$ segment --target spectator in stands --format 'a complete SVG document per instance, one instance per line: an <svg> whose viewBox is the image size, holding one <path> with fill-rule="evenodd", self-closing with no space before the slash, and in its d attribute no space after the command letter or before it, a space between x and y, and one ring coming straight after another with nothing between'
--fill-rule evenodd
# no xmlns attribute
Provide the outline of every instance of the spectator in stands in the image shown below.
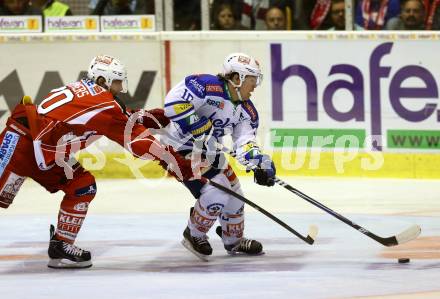
<svg viewBox="0 0 440 299"><path fill-rule="evenodd" d="M106 15L116 14L155 14L155 9L154 4L155 0L138 0L116 1L105 1L99 5L104 5L96 9L98 4L101 0L91 0L89 4L89 8L91 9L91 14ZM128 2L128 5L125 3L122 2Z"/></svg>
<svg viewBox="0 0 440 299"><path fill-rule="evenodd" d="M331 25L328 16L331 6L331 0L317 0L315 1L307 1L308 5L304 7L310 11L310 13L306 15L309 16L309 23L310 29L315 30L324 30L328 29Z"/></svg>
<svg viewBox="0 0 440 299"><path fill-rule="evenodd" d="M425 8L426 13L427 11L426 24L426 30L440 30L440 0L424 0Z"/></svg>
<svg viewBox="0 0 440 299"><path fill-rule="evenodd" d="M330 13L330 17L333 27L329 28L329 30L345 30L345 0L332 0L331 2Z"/></svg>
<svg viewBox="0 0 440 299"><path fill-rule="evenodd" d="M331 0L331 5L329 15L330 20L333 27L332 27L327 30L345 30L345 0ZM354 30L361 30L364 29L356 24L354 24Z"/></svg>
<svg viewBox="0 0 440 299"><path fill-rule="evenodd" d="M89 6L92 10L91 15L129 15L134 13L136 6L136 0L91 0Z"/></svg>
<svg viewBox="0 0 440 299"><path fill-rule="evenodd" d="M227 4L231 5L234 17L237 21L239 20L244 27L257 30L265 30L266 28L265 18L267 10L271 7L276 6L285 12L286 29L293 29L293 24L294 0L214 0L212 7L213 11L222 4Z"/></svg>
<svg viewBox="0 0 440 299"><path fill-rule="evenodd" d="M387 22L386 27L387 30L425 30L425 26L424 22L426 13L424 3L420 0L401 0L401 11L400 16L391 19Z"/></svg>
<svg viewBox="0 0 440 299"><path fill-rule="evenodd" d="M37 8L43 12L43 16L47 17L50 16L67 16L72 15L72 13L68 5L59 1L55 0L33 0L31 5Z"/></svg>
<svg viewBox="0 0 440 299"><path fill-rule="evenodd" d="M297 29L297 25L295 20L296 6L295 1L302 1L300 0L277 0L279 1L272 0L274 1L270 1L270 7L276 7L280 8L283 12L285 17L285 29L290 30Z"/></svg>
<svg viewBox="0 0 440 299"><path fill-rule="evenodd" d="M216 12L220 11L220 7L223 5L228 5L231 7L233 14L234 18L237 22L241 20L242 0L236 0L238 1L230 0L215 0L212 2L211 9L211 18L214 23L214 17L216 14Z"/></svg>
<svg viewBox="0 0 440 299"><path fill-rule="evenodd" d="M7 15L11 16L18 15L41 15L41 10L29 4L29 0L3 0L3 2L0 6L0 15Z"/></svg>
<svg viewBox="0 0 440 299"><path fill-rule="evenodd" d="M286 19L284 11L279 8L275 6L271 7L271 9L270 7L266 13L265 18L266 29L269 30L286 30Z"/></svg>
<svg viewBox="0 0 440 299"><path fill-rule="evenodd" d="M361 27L367 30L379 30L383 29L388 20L399 15L400 11L400 0L358 0L355 16L355 23Z"/></svg>
<svg viewBox="0 0 440 299"><path fill-rule="evenodd" d="M241 9L241 23L245 26L257 30L264 30L268 27L266 27L265 17L267 12L270 7L277 7L284 11L285 20L287 29L293 29L293 22L294 0L241 0L242 4Z"/></svg>
<svg viewBox="0 0 440 299"><path fill-rule="evenodd" d="M257 0L242 0L241 12L241 24L246 27L257 30L265 30L265 15L270 4L268 0L259 1Z"/></svg>
<svg viewBox="0 0 440 299"><path fill-rule="evenodd" d="M136 14L155 14L155 0L138 0L134 2L136 2L135 11Z"/></svg>
<svg viewBox="0 0 440 299"><path fill-rule="evenodd" d="M249 29L240 24L236 19L233 13L233 10L230 4L224 3L214 8L212 16L213 22L211 29L216 30L245 30Z"/></svg>
<svg viewBox="0 0 440 299"><path fill-rule="evenodd" d="M345 0L311 0L309 1L302 1L299 8L301 11L298 25L300 29L317 30L345 30ZM355 24L353 29L358 30L363 29Z"/></svg>
<svg viewBox="0 0 440 299"><path fill-rule="evenodd" d="M200 30L201 26L201 13L200 0L174 0L174 30Z"/></svg>

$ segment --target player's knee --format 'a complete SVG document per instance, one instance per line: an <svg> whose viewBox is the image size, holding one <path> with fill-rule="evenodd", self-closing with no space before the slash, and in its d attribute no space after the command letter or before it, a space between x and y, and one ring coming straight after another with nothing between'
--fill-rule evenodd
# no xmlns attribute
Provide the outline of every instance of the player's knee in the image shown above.
<svg viewBox="0 0 440 299"><path fill-rule="evenodd" d="M74 196L77 197L88 197L92 198L89 200L92 200L95 196L97 191L97 187L95 182L92 183L81 187L79 187L74 190Z"/></svg>
<svg viewBox="0 0 440 299"><path fill-rule="evenodd" d="M222 217L227 219L228 221L231 220L236 222L238 221L239 222L243 220L244 216L244 204L242 203L238 203L236 204L232 204L234 205L229 204L223 209L222 213Z"/></svg>
<svg viewBox="0 0 440 299"><path fill-rule="evenodd" d="M224 186L230 186L230 183L228 179L225 175L224 173L219 173L211 179L213 181Z"/></svg>
<svg viewBox="0 0 440 299"><path fill-rule="evenodd" d="M81 198L89 202L95 197L97 190L96 182L94 177L89 172L85 172L84 174L79 177L74 178L72 182L68 185L70 186L64 190L67 196L75 198Z"/></svg>
<svg viewBox="0 0 440 299"><path fill-rule="evenodd" d="M221 193L222 191L218 192L218 190L211 190L211 192L203 193L201 197L199 199L199 203L202 208L211 216L217 216L222 212L223 208L227 205L229 200L229 196L225 193Z"/></svg>
<svg viewBox="0 0 440 299"><path fill-rule="evenodd" d="M96 194L96 182L89 182L89 184L81 185L76 186L76 188L72 188L71 192L67 192L61 204L61 209L64 211L73 213L78 214L86 214L88 210L89 205L94 198Z"/></svg>
<svg viewBox="0 0 440 299"><path fill-rule="evenodd" d="M237 193L243 196L244 194L241 188L241 186L239 182L235 183L237 184L231 185L231 190L232 190Z"/></svg>

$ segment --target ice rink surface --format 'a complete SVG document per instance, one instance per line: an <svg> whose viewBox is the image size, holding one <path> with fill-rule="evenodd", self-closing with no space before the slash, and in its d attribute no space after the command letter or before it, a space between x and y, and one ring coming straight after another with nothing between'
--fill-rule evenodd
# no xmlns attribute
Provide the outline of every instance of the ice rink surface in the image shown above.
<svg viewBox="0 0 440 299"><path fill-rule="evenodd" d="M89 209L89 214L75 244L92 252L94 267L83 270L55 270L47 268L47 251L50 223L55 223L61 194L50 195L35 183L27 181L9 209L0 211L0 299L29 298L121 299L132 298L354 298L440 298L440 180L407 180L308 178L288 177L284 179L295 187L375 233L385 237L399 233L413 224L420 224L423 233L414 241L395 247L386 248L279 186L268 188L255 185L247 177L241 180L246 197L270 211L301 233L306 234L309 224L316 224L320 230L315 244L311 246L303 242L283 228L250 207L246 208L246 235L263 243L265 255L254 257L231 257L226 254L218 237L210 232L210 239L214 252L209 262L201 262L180 244L190 206L195 202L183 187L172 180L98 180L98 194ZM398 257L412 258L409 264L397 264Z"/></svg>

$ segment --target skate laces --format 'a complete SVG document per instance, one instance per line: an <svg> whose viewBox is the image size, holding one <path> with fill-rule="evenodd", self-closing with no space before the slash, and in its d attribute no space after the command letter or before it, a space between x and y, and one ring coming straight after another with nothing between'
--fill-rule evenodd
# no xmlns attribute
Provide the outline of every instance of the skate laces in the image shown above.
<svg viewBox="0 0 440 299"><path fill-rule="evenodd" d="M244 238L242 238L238 244L231 249L231 251L241 251L245 252L249 251L252 245L252 240Z"/></svg>
<svg viewBox="0 0 440 299"><path fill-rule="evenodd" d="M198 246L208 244L210 243L206 240L208 240L208 236L196 237L192 236L192 237L194 241Z"/></svg>
<svg viewBox="0 0 440 299"><path fill-rule="evenodd" d="M82 255L83 251L82 249L72 244L71 244L64 242L63 243L63 248L66 253L71 255L80 256Z"/></svg>

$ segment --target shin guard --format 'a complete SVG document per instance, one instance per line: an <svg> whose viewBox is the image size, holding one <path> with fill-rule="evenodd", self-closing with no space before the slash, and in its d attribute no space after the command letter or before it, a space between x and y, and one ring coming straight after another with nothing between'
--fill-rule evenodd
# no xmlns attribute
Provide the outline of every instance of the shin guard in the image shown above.
<svg viewBox="0 0 440 299"><path fill-rule="evenodd" d="M88 210L88 206L95 196L96 192L96 185L93 177L89 172L85 172L82 176L73 179L71 183L64 189L65 195L61 203L60 210L59 210L56 234L57 239L73 244L77 235L80 230L86 216Z"/></svg>

